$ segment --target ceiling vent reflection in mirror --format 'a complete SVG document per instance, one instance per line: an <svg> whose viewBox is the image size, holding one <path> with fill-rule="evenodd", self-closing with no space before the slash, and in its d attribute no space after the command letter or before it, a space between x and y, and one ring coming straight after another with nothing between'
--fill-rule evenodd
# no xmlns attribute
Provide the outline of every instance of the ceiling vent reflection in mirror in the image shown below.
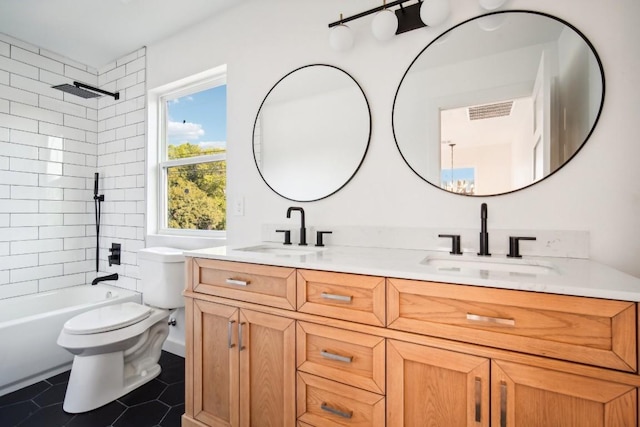
<svg viewBox="0 0 640 427"><path fill-rule="evenodd" d="M468 107L468 114L469 120L479 120L492 118L509 116L511 113L513 105L513 100L509 101L470 107Z"/></svg>

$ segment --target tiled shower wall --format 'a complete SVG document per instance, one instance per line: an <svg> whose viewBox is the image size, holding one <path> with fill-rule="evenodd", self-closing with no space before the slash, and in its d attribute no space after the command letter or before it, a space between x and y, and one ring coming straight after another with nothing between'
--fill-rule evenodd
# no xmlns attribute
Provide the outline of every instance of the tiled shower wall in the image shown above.
<svg viewBox="0 0 640 427"><path fill-rule="evenodd" d="M94 69L0 33L0 298L39 292L88 283L95 277L95 250L96 242L93 191L93 174L99 171L101 192L105 195L102 211L100 250L100 274L120 272L120 279L113 285L137 289L137 264L135 251L144 246L144 234L145 50L141 49L99 70ZM108 97L87 100L50 88L56 84L71 83L74 79L112 91L120 90L120 101ZM122 265L108 267L106 261L111 242L122 243Z"/></svg>

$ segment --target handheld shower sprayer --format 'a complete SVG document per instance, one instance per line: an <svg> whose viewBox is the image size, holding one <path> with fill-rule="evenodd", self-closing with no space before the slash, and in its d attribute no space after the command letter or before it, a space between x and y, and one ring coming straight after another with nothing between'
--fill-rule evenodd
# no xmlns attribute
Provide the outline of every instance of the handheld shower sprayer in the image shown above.
<svg viewBox="0 0 640 427"><path fill-rule="evenodd" d="M101 208L101 204L104 200L104 195L98 195L99 189L99 173L96 172L94 176L94 196L93 196L95 208L96 235L96 272L100 271L99 270L99 244L100 224Z"/></svg>

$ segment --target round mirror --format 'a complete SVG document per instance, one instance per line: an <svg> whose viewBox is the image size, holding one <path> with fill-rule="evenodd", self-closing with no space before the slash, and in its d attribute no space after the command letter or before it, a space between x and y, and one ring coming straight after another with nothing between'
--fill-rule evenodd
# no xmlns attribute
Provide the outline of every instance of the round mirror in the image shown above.
<svg viewBox="0 0 640 427"><path fill-rule="evenodd" d="M294 201L314 201L327 197L342 188L355 174L363 161L369 145L371 128L371 121L369 105L362 89L350 75L335 66L316 64L302 67L291 72L278 81L265 97L258 112L254 126L253 139L253 148L256 165L265 183L277 194Z"/></svg>
<svg viewBox="0 0 640 427"><path fill-rule="evenodd" d="M481 16L455 26L434 40L416 57L401 80L394 102L392 122L396 143L404 160L415 173L431 184L447 191L467 195L487 196L507 193L527 187L552 174L573 158L591 134L598 120L603 105L605 84L602 65L591 43L573 26L559 19L542 13L526 11L504 11Z"/></svg>

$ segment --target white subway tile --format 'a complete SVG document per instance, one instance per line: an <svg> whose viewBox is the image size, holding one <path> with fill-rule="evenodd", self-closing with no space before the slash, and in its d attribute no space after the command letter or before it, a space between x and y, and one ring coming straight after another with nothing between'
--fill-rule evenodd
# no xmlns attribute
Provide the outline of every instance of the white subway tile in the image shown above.
<svg viewBox="0 0 640 427"><path fill-rule="evenodd" d="M145 136L143 135L138 135L140 136L136 136L129 138L128 137L125 141L125 148L127 151L130 150L145 148Z"/></svg>
<svg viewBox="0 0 640 427"><path fill-rule="evenodd" d="M63 214L51 214L29 213L12 214L11 215L10 223L12 227L39 226L48 226L63 225Z"/></svg>
<svg viewBox="0 0 640 427"><path fill-rule="evenodd" d="M122 227L116 227L114 237L118 239L136 239L136 228L134 227L129 227L126 226Z"/></svg>
<svg viewBox="0 0 640 427"><path fill-rule="evenodd" d="M65 83L65 81L56 81L52 83L45 82L22 76L12 75L11 78L11 86L17 88L36 94L43 95L55 99L63 100L65 93L50 86ZM41 75L47 71L40 70Z"/></svg>
<svg viewBox="0 0 640 427"><path fill-rule="evenodd" d="M83 261L70 262L64 264L64 271L65 275L80 273L84 273L95 270L95 260L81 260ZM83 279L85 274L82 274Z"/></svg>
<svg viewBox="0 0 640 427"><path fill-rule="evenodd" d="M102 167L103 166L112 165L116 163L115 159L116 157L116 153L111 153L109 154L103 154L98 157L98 166Z"/></svg>
<svg viewBox="0 0 640 427"><path fill-rule="evenodd" d="M38 212L38 200L19 200L15 199L11 200L7 199L0 199L0 213L34 213Z"/></svg>
<svg viewBox="0 0 640 427"><path fill-rule="evenodd" d="M83 249L88 248L95 247L95 237L90 236L86 237L64 238L64 250Z"/></svg>
<svg viewBox="0 0 640 427"><path fill-rule="evenodd" d="M0 156L0 170L8 170L9 168L10 162L10 158L6 156Z"/></svg>
<svg viewBox="0 0 640 427"><path fill-rule="evenodd" d="M93 194L91 190L85 189L64 189L64 200L71 200L82 201L93 200Z"/></svg>
<svg viewBox="0 0 640 427"><path fill-rule="evenodd" d="M121 164L131 162L136 160L134 151L121 151L116 153L115 154L115 163Z"/></svg>
<svg viewBox="0 0 640 427"><path fill-rule="evenodd" d="M0 141L7 141L7 143L10 139L10 132L8 128L4 127L0 127Z"/></svg>
<svg viewBox="0 0 640 427"><path fill-rule="evenodd" d="M0 68L11 73L24 76L29 77L33 79L38 79L38 68L12 59L4 56L0 56Z"/></svg>
<svg viewBox="0 0 640 427"><path fill-rule="evenodd" d="M12 158L10 162L10 167L11 171L40 173L54 175L62 175L62 164L60 163L51 162L36 160L16 158Z"/></svg>
<svg viewBox="0 0 640 427"><path fill-rule="evenodd" d="M95 143L79 141L70 139L64 139L64 150L68 152L83 153L81 154L96 155L97 153L97 146Z"/></svg>
<svg viewBox="0 0 640 427"><path fill-rule="evenodd" d="M128 65L121 65L123 66L118 66L114 69L100 75L101 80L102 82L102 86L108 85L110 83L114 82L119 79L123 77L127 74L125 68Z"/></svg>
<svg viewBox="0 0 640 427"><path fill-rule="evenodd" d="M136 99L145 95L146 91L146 85L144 81L143 82L136 84L136 85L126 89L126 98L127 100L131 100Z"/></svg>
<svg viewBox="0 0 640 427"><path fill-rule="evenodd" d="M11 45L14 45L19 47L33 52L36 53L39 51L39 48L35 46L13 37L3 33L0 33L0 40L5 42Z"/></svg>
<svg viewBox="0 0 640 427"><path fill-rule="evenodd" d="M116 116L115 115L115 105L107 107L97 110L98 114L97 114L99 122L100 121Z"/></svg>
<svg viewBox="0 0 640 427"><path fill-rule="evenodd" d="M7 43L3 41L0 41L0 55L9 57L10 55L10 44Z"/></svg>
<svg viewBox="0 0 640 427"><path fill-rule="evenodd" d="M10 105L9 101L4 99L0 99L0 113L3 113L8 114L10 111Z"/></svg>
<svg viewBox="0 0 640 427"><path fill-rule="evenodd" d="M146 151L143 149L137 149L139 150L135 150L136 156L136 160L140 162L144 162L146 158Z"/></svg>
<svg viewBox="0 0 640 427"><path fill-rule="evenodd" d="M38 159L38 148L26 145L17 144L17 143L0 142L0 153L7 156L24 158L31 159Z"/></svg>
<svg viewBox="0 0 640 427"><path fill-rule="evenodd" d="M58 161L63 163L79 165L84 166L86 165L86 155L78 153L69 152L67 151L51 150L43 148L39 148L39 159L42 160Z"/></svg>
<svg viewBox="0 0 640 427"><path fill-rule="evenodd" d="M39 129L39 133L56 137L75 140L80 141L85 141L86 136L83 130L67 127L49 123L40 123ZM51 148L60 148L58 147L48 147Z"/></svg>
<svg viewBox="0 0 640 427"><path fill-rule="evenodd" d="M10 84L10 74L8 71L0 70L0 84L9 86L8 85Z"/></svg>
<svg viewBox="0 0 640 427"><path fill-rule="evenodd" d="M54 111L16 102L11 102L11 114L17 116L24 117L55 124L62 125L63 123L63 114Z"/></svg>
<svg viewBox="0 0 640 427"><path fill-rule="evenodd" d="M69 237L85 237L85 227L81 225L76 225L72 226L68 225L62 226L47 226L39 227L39 235L40 239L53 239Z"/></svg>
<svg viewBox="0 0 640 427"><path fill-rule="evenodd" d="M64 164L64 176L71 176L86 177L90 176L92 177L95 172L94 168L84 166L69 164Z"/></svg>
<svg viewBox="0 0 640 427"><path fill-rule="evenodd" d="M126 118L125 115L121 114L120 115L114 116L107 119L101 122L105 125L103 130L107 130L114 129L125 126L126 122Z"/></svg>
<svg viewBox="0 0 640 427"><path fill-rule="evenodd" d="M0 240L5 242L25 240L38 238L38 227L8 227L6 228L0 228Z"/></svg>
<svg viewBox="0 0 640 427"><path fill-rule="evenodd" d="M126 215L122 213L113 213L103 212L102 216L103 220L103 224L107 224L112 226L117 225L126 225L125 220Z"/></svg>
<svg viewBox="0 0 640 427"><path fill-rule="evenodd" d="M66 114L84 118L87 116L87 108L83 106L44 96L40 95L39 100L39 106L46 109L52 110Z"/></svg>
<svg viewBox="0 0 640 427"><path fill-rule="evenodd" d="M136 204L135 202L127 201L117 201L113 203L114 207L114 212L123 213L123 214L132 213L137 213Z"/></svg>
<svg viewBox="0 0 640 427"><path fill-rule="evenodd" d="M64 214L64 225L90 225L95 228L95 213L78 213L76 214ZM87 234L85 229L84 235L88 235Z"/></svg>
<svg viewBox="0 0 640 427"><path fill-rule="evenodd" d="M39 265L46 265L64 263L68 262L85 261L85 249L77 249L75 250L62 251L50 252L46 252L38 254Z"/></svg>
<svg viewBox="0 0 640 427"><path fill-rule="evenodd" d="M33 240L11 241L11 255L28 254L36 254L42 252L57 252L63 249L63 239L44 239L41 237L37 240Z"/></svg>
<svg viewBox="0 0 640 427"><path fill-rule="evenodd" d="M125 174L128 175L134 175L141 174L145 172L145 162L143 161L137 161L137 162L125 164Z"/></svg>
<svg viewBox="0 0 640 427"><path fill-rule="evenodd" d="M40 176L36 175L38 184L37 185L49 187L66 188L71 188L82 189L86 188L85 182L85 178L77 177L71 177L55 175L40 174ZM0 183L2 178L0 176Z"/></svg>
<svg viewBox="0 0 640 427"><path fill-rule="evenodd" d="M86 131L97 132L97 122L94 120L78 117L72 115L64 114L64 125L70 127L82 129Z"/></svg>
<svg viewBox="0 0 640 427"><path fill-rule="evenodd" d="M116 90L122 92L126 90L127 90L126 94L128 95L128 88L129 88L137 84L137 76L134 72L134 74L130 74L125 76L121 78L116 81Z"/></svg>
<svg viewBox="0 0 640 427"><path fill-rule="evenodd" d="M63 142L62 138L55 136L39 134L38 133L21 131L12 129L10 137L10 142L14 143L46 148L57 149L63 149Z"/></svg>
<svg viewBox="0 0 640 427"><path fill-rule="evenodd" d="M13 87L5 85L0 85L0 98L7 100L14 101L34 106L38 106L38 95L34 93Z"/></svg>
<svg viewBox="0 0 640 427"><path fill-rule="evenodd" d="M136 136L136 126L134 125L130 125L120 128L116 129L116 138L119 139L129 138L135 136Z"/></svg>
<svg viewBox="0 0 640 427"><path fill-rule="evenodd" d="M115 130L106 130L108 131L101 132L98 134L98 138L97 140L98 144L103 144L103 143L112 141L116 139L115 134Z"/></svg>
<svg viewBox="0 0 640 427"><path fill-rule="evenodd" d="M0 227L9 227L10 225L10 214L0 214Z"/></svg>
<svg viewBox="0 0 640 427"><path fill-rule="evenodd" d="M97 85L98 81L97 75L65 64L64 69L64 75L69 78L94 86Z"/></svg>
<svg viewBox="0 0 640 427"><path fill-rule="evenodd" d="M144 188L131 188L126 191L126 199L124 200L130 201L135 200L133 201L138 201L145 200L145 197Z"/></svg>
<svg viewBox="0 0 640 427"><path fill-rule="evenodd" d="M121 152L125 150L125 143L124 139L118 139L113 141L106 143L105 148L105 153L117 153ZM118 130L117 128L116 131Z"/></svg>
<svg viewBox="0 0 640 427"><path fill-rule="evenodd" d="M39 68L45 69L49 71L61 74L64 72L64 66L62 63L32 52L13 46L11 50L11 58Z"/></svg>
<svg viewBox="0 0 640 427"><path fill-rule="evenodd" d="M38 123L36 120L20 117L15 116L11 114L0 113L0 127L4 127L12 129L27 131L32 132L38 132Z"/></svg>
<svg viewBox="0 0 640 427"><path fill-rule="evenodd" d="M11 195L12 199L16 199L41 200L41 199L48 200L63 200L63 189L59 188L33 187L13 185L11 188Z"/></svg>
<svg viewBox="0 0 640 427"><path fill-rule="evenodd" d="M95 168L97 167L97 156L95 155L86 155L85 158L85 165L88 166Z"/></svg>
<svg viewBox="0 0 640 427"><path fill-rule="evenodd" d="M138 83L141 83L146 81L146 69L144 70L138 71L136 74Z"/></svg>
<svg viewBox="0 0 640 427"><path fill-rule="evenodd" d="M126 124L128 125L136 123L144 122L146 118L146 111L142 109L140 109L126 114Z"/></svg>
<svg viewBox="0 0 640 427"><path fill-rule="evenodd" d="M12 171L8 171L0 170L0 182L7 184L25 185L29 185L38 186L38 174L34 173L28 173ZM9 159L12 160L18 160L16 159Z"/></svg>
<svg viewBox="0 0 640 427"><path fill-rule="evenodd" d="M3 284L0 288L0 299L1 299L19 296L37 293L38 289L38 281L29 281L27 282L22 282L7 284ZM0 274L0 283L9 283L9 272L4 270L4 274Z"/></svg>
<svg viewBox="0 0 640 427"><path fill-rule="evenodd" d="M3 256L10 255L10 242L0 242L0 256Z"/></svg>
<svg viewBox="0 0 640 427"><path fill-rule="evenodd" d="M121 177L116 177L115 182L115 188L127 188L127 189L136 187L137 182L137 178L134 176L119 176Z"/></svg>
<svg viewBox="0 0 640 427"><path fill-rule="evenodd" d="M41 200L39 203L39 211L42 213L86 213L85 203L81 202L73 201L49 201Z"/></svg>
<svg viewBox="0 0 640 427"><path fill-rule="evenodd" d="M131 74L144 69L145 68L145 64L146 62L145 57L141 57L136 60L128 63L126 65L126 74Z"/></svg>
<svg viewBox="0 0 640 427"><path fill-rule="evenodd" d="M97 121L98 114L98 110L90 108L88 108L87 111L86 118L88 119Z"/></svg>
<svg viewBox="0 0 640 427"><path fill-rule="evenodd" d="M116 68L118 62L114 61L103 66L98 70L99 80L99 84L103 84L103 82L99 79L105 79L105 77L106 73Z"/></svg>
<svg viewBox="0 0 640 427"><path fill-rule="evenodd" d="M38 286L39 292L43 292L85 284L85 274L81 273L77 274L67 274L66 271L63 271L63 275L57 277L43 278L38 281Z"/></svg>
<svg viewBox="0 0 640 427"><path fill-rule="evenodd" d="M139 135L145 135L146 133L146 122L141 122L143 123L138 123L136 126L136 134Z"/></svg>

